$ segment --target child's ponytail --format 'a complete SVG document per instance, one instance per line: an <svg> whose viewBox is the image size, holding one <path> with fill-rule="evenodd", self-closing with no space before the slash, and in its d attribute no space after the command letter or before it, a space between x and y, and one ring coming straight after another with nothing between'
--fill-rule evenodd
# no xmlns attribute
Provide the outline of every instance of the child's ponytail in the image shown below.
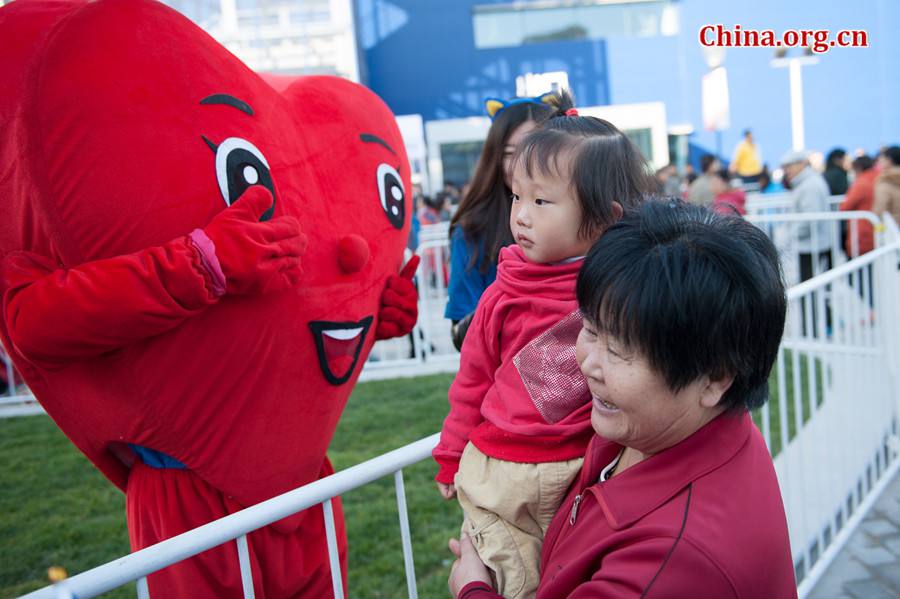
<svg viewBox="0 0 900 599"><path fill-rule="evenodd" d="M548 94L544 99L544 103L552 107L554 110L550 117L551 118L566 116L567 112L575 107L574 97L569 90L563 87Z"/></svg>

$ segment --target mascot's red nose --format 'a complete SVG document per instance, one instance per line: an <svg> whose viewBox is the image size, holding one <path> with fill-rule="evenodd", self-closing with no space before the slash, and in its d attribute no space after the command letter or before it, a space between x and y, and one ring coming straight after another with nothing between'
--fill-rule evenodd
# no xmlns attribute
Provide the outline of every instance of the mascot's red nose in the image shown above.
<svg viewBox="0 0 900 599"><path fill-rule="evenodd" d="M361 236L353 234L344 237L339 241L338 248L338 261L342 271L349 275L360 271L368 261L370 256L370 251L367 243Z"/></svg>

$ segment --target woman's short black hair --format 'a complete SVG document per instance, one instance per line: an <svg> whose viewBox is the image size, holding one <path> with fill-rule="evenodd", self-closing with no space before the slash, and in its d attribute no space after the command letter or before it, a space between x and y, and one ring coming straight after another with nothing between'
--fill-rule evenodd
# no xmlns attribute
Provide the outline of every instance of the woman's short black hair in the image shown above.
<svg viewBox="0 0 900 599"><path fill-rule="evenodd" d="M672 199L652 198L641 204L603 234L587 255L577 281L577 298L584 318L629 348L639 351L675 392L705 375L715 380L727 375L735 378L719 404L731 411L762 406L768 397L768 377L777 354L785 323L786 295L777 250L762 231L741 218L716 214L704 208Z"/></svg>
<svg viewBox="0 0 900 599"><path fill-rule="evenodd" d="M657 187L651 168L634 143L610 122L595 117L574 115L553 117L526 136L520 145L511 163L513 168L521 161L529 178L536 170L542 174L569 178L582 209L583 220L578 234L588 239L613 223L617 215L612 202L616 202L626 210L634 207ZM571 172L562 172L559 163L560 155L571 150Z"/></svg>

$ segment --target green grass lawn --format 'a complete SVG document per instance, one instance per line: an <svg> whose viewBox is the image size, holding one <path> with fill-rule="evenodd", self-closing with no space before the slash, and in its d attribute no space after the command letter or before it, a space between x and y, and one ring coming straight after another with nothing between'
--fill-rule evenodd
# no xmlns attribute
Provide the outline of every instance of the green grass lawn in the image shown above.
<svg viewBox="0 0 900 599"><path fill-rule="evenodd" d="M0 575L0 598L17 596L48 584L46 570L51 565L64 566L72 575L129 553L124 511L124 496L103 478L45 415L0 420ZM350 399L332 443L329 456L338 471L437 432L447 411L446 397L452 374L359 384ZM393 480L391 476L343 496L349 543L349 576L350 598L392 598L405 596L405 579ZM404 471L420 597L447 597L446 582L450 556L445 541L458 531L460 515L457 503L442 501L433 482L435 467L429 459ZM104 597L135 597L133 585L108 593Z"/></svg>
<svg viewBox="0 0 900 599"><path fill-rule="evenodd" d="M129 552L124 513L124 496L109 484L69 442L46 415L0 420L0 570L0 597L16 596L47 584L47 567L60 564L73 575ZM446 394L453 375L439 375L359 384L350 399L331 445L330 456L338 471L438 431L446 411ZM349 493L343 497L350 546L349 563L350 598L392 598L405 596L405 580L392 476ZM460 516L458 504L441 500L433 482L435 467L429 459L404 471L420 597L447 597L446 582L450 557L445 541L458 531ZM811 363L816 365L818 403L822 402L824 377L821 362L798 352L800 387L803 391L799 399L804 422L810 417L811 395L805 391ZM772 449L777 454L782 448L778 390L774 373L770 382ZM788 437L795 436L794 355L786 351ZM133 586L129 585L105 595L109 597L134 597ZM760 413L753 416L760 426Z"/></svg>

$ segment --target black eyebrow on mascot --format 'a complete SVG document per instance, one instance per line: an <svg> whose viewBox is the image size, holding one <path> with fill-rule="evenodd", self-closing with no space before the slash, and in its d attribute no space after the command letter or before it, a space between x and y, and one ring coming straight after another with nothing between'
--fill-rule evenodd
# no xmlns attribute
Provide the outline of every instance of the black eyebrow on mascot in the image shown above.
<svg viewBox="0 0 900 599"><path fill-rule="evenodd" d="M51 417L78 448L125 494L131 546L139 549L333 473L325 453L352 387L375 340L407 334L415 323L417 299L411 280L418 258L401 268L410 220L410 171L402 139L390 109L366 88L336 77L301 77L276 89L181 14L152 0L34 0L0 7L0 72L6 92L0 98L0 180L3 313L0 336L15 365ZM256 597L326 597L332 592L322 511L319 505L247 535ZM243 597L235 543L227 543L148 577L154 597ZM342 568L346 569L346 541L339 501L335 505Z"/></svg>

